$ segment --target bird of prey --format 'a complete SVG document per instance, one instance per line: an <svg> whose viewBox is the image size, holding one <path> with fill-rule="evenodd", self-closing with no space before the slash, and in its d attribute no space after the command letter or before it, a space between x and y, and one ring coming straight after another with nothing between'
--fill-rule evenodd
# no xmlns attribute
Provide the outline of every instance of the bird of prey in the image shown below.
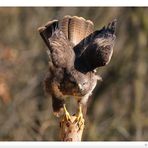
<svg viewBox="0 0 148 148"><path fill-rule="evenodd" d="M79 110L79 117L86 110L87 106L87 102L89 97L94 89L96 85L98 80L101 80L101 78L96 72L96 68L107 65L110 61L113 52L113 48L116 36L115 37L116 20L114 20L105 27L105 25L102 29L94 31L94 25L92 21L84 19L83 17L73 16L66 16L59 20L54 20L50 21L42 27L38 29L41 36L44 41L48 47L48 54L50 59L49 62L49 71L45 79L45 88L46 92L52 95L52 104L54 113L59 117L64 110L68 114L65 105L65 101L67 96L74 96L78 102Z"/></svg>

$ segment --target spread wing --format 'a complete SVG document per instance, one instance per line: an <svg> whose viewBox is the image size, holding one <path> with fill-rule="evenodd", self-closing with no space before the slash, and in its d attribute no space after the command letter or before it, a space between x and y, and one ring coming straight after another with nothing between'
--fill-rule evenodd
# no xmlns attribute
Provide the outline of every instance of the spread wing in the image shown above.
<svg viewBox="0 0 148 148"><path fill-rule="evenodd" d="M52 61L53 62L55 66L60 67L67 68L73 66L74 66L75 57L75 53L77 56L77 52L78 53L85 49L83 47L79 48L73 48L85 38L93 32L94 26L93 22L89 20L87 20L81 17L75 16L65 16L63 19L58 21L58 20L49 21L44 27L41 27L38 29L44 41L48 47L50 51L51 54L50 54Z"/></svg>
<svg viewBox="0 0 148 148"><path fill-rule="evenodd" d="M115 37L116 20L115 20L107 25L107 27L104 27L100 30L95 31L93 32L94 25L93 24L90 20L85 20L84 18L75 16L71 17L72 16L65 16L62 20L58 21L56 20L50 21L43 27L39 28L39 31L43 39L47 45L51 53L51 58L54 65L58 67L69 68L73 66L78 70L82 72L88 72L93 70L97 68L98 67L108 64L112 56L114 43L115 41L116 35Z"/></svg>
<svg viewBox="0 0 148 148"><path fill-rule="evenodd" d="M79 71L84 72L88 72L93 70L97 68L98 67L107 65L109 63L112 56L113 51L113 47L115 42L116 35L115 37L116 20L115 20L111 23L109 23L107 27L104 27L100 30L94 32L87 37L82 40L75 48L81 48L84 50L80 50L80 51L76 58L75 65L75 66Z"/></svg>
<svg viewBox="0 0 148 148"><path fill-rule="evenodd" d="M44 27L40 27L39 30L40 34L42 37L44 41L48 47L50 51L50 55L54 66L64 68L68 68L74 65L75 56L74 52L72 48L72 44L69 41L64 33L59 28L59 22L56 20L55 20L48 22Z"/></svg>

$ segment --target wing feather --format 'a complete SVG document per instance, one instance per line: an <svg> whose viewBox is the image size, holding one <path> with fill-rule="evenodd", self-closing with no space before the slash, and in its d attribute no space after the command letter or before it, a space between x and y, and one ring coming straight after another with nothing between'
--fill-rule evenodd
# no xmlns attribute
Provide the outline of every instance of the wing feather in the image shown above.
<svg viewBox="0 0 148 148"><path fill-rule="evenodd" d="M76 68L84 72L88 72L93 70L97 68L98 67L107 65L109 63L112 56L114 43L115 43L116 35L115 37L116 20L114 20L111 24L110 22L106 28L104 27L100 30L98 30L89 35L89 36L80 43L80 45L78 44L77 48L80 48L84 43L85 41L85 50L83 47L83 53L81 49L81 53L77 53L79 54L76 59L75 64Z"/></svg>
<svg viewBox="0 0 148 148"><path fill-rule="evenodd" d="M50 46L51 54L53 62L57 67L69 68L73 66L74 65L74 61L75 57L72 47L70 43L67 39L62 31L58 30L55 32L54 33L50 39L49 37Z"/></svg>
<svg viewBox="0 0 148 148"><path fill-rule="evenodd" d="M51 54L50 54L53 64L57 67L65 68L69 68L74 65L74 63L75 55L71 44L64 33L59 29L59 22L56 20L52 20L54 21L50 21L43 27L41 27L37 30L39 30L41 36L48 47L50 51Z"/></svg>

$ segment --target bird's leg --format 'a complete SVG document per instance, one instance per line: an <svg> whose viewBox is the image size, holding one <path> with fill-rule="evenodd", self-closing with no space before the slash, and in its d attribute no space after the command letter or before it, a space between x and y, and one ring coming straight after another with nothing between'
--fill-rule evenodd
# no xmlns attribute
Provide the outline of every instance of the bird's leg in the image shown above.
<svg viewBox="0 0 148 148"><path fill-rule="evenodd" d="M63 106L65 114L65 116L63 117L65 117L67 121L71 121L71 117L69 113L66 108L65 103Z"/></svg>
<svg viewBox="0 0 148 148"><path fill-rule="evenodd" d="M79 123L78 124L79 129L83 128L84 126L84 120L82 110L82 106L83 105L79 104L78 112L76 116L75 122Z"/></svg>

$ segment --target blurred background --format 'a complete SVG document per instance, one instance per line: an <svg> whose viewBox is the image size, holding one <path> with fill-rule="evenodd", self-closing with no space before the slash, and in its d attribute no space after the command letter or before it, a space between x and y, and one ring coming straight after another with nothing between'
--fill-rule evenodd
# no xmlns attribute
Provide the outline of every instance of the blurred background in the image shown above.
<svg viewBox="0 0 148 148"><path fill-rule="evenodd" d="M51 99L43 90L43 80L45 75L48 70L48 57L46 52L47 48L40 36L37 30L37 28L43 25L50 20L55 19L60 19L65 15L77 15L93 21L95 25L95 29L99 29L105 25L106 25L116 17L118 21L117 30L117 39L114 48L114 53L111 62L106 66L98 69L98 72L103 79L103 82L99 82L93 93L93 95L90 99L83 139L85 141L127 141L148 140L148 56L148 8L139 8L105 7L107 8L99 7L45 7L47 8L40 7L26 8L21 7L17 8L0 8L0 92L0 140L3 141L19 140L24 141L32 140L39 141L54 141L59 140L58 132L59 128L59 120L52 114ZM71 112L74 102L74 100L67 102L69 105L68 110Z"/></svg>

